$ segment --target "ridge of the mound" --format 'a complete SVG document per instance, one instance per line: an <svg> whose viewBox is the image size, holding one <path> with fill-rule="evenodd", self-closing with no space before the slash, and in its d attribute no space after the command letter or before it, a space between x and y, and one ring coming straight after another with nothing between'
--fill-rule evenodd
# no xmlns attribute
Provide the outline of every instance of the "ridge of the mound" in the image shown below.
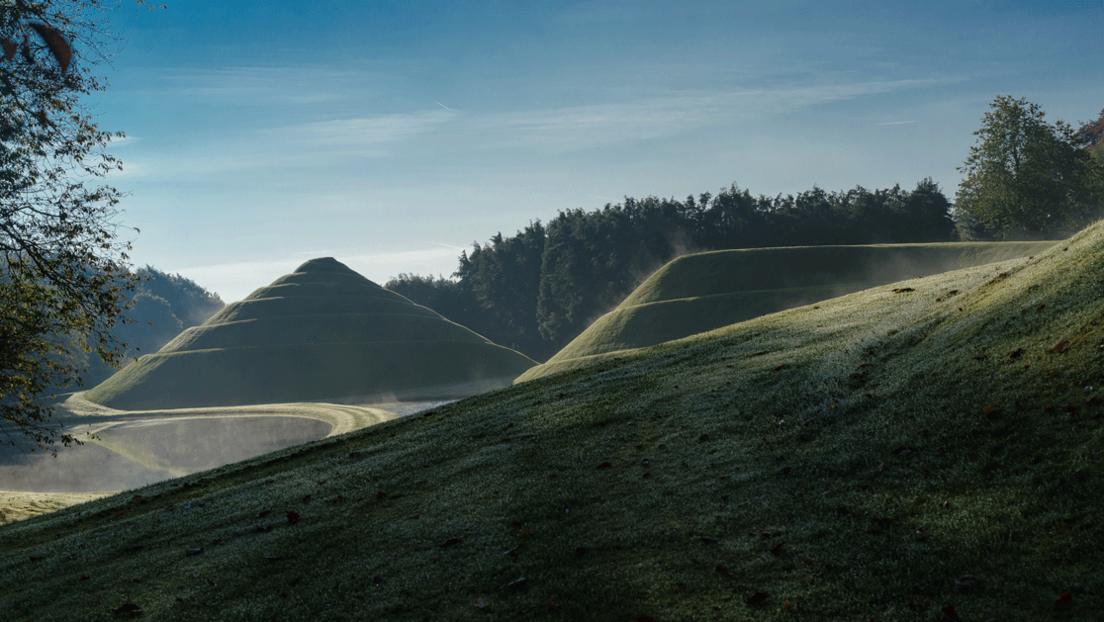
<svg viewBox="0 0 1104 622"><path fill-rule="evenodd" d="M150 618L174 620L221 618L311 620L319 618L653 620L722 619L899 620L1094 620L1104 608L1104 469L1101 465L1104 379L1104 226L1096 226L1030 259L1011 260L879 287L758 318L652 348L627 352L583 371L535 381L341 437L116 496L0 529L0 569L21 579L21 588L0 593L0 606L13 619L108 619L122 603L134 603Z"/></svg>
<svg viewBox="0 0 1104 622"><path fill-rule="evenodd" d="M596 357L662 343L778 311L820 301L886 283L1035 254L1047 249L1054 242L956 242L948 243L886 244L843 246L836 245L739 249L694 253L677 257L655 271L614 309L596 319L591 325L543 364L528 369L517 381L526 381L590 364Z"/></svg>
<svg viewBox="0 0 1104 622"><path fill-rule="evenodd" d="M227 306L202 325L186 329L156 353L143 356L88 392L87 399L117 408L163 408L322 400L376 396L416 400L454 397L503 385L533 364L531 360L374 283L333 258L312 259L240 301Z"/></svg>

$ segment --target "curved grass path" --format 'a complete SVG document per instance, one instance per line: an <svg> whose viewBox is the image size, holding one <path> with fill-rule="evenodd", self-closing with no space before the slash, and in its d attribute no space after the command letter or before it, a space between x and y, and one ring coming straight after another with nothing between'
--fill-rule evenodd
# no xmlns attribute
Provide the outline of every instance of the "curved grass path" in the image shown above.
<svg viewBox="0 0 1104 622"><path fill-rule="evenodd" d="M14 447L0 453L0 524L28 518L145 484L186 475L294 445L344 434L434 406L428 402L367 405L321 403L295 403L242 406L128 411L114 409L89 401L78 393L62 403L55 416L54 424L74 432L86 445L62 450L57 458L41 453L27 453L27 447Z"/></svg>
<svg viewBox="0 0 1104 622"><path fill-rule="evenodd" d="M387 405L359 405L305 402L238 406L184 408L176 409L118 410L85 399L82 394L76 394L63 403L67 412L81 419L72 421L94 426L94 434L116 425L131 425L152 420L172 419L178 421L216 417L221 419L246 417L281 418L291 417L312 419L329 424L332 428L326 437L343 434L409 413L409 407L399 403Z"/></svg>

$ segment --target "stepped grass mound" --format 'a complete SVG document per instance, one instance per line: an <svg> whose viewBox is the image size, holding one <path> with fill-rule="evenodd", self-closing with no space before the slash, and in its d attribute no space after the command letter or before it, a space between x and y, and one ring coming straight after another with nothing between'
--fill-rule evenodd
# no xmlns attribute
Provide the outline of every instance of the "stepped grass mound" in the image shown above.
<svg viewBox="0 0 1104 622"><path fill-rule="evenodd" d="M332 258L314 259L241 301L224 308L204 324L187 329L154 354L144 355L84 395L91 401L122 409L174 408L349 399L425 400L450 399L506 385L535 362L523 355L493 343L478 334L368 280Z"/></svg>
<svg viewBox="0 0 1104 622"><path fill-rule="evenodd" d="M0 604L8 619L108 620L135 607L156 620L376 619L397 620L1098 620L1104 604L1104 287L1104 226L1097 226L1037 256L883 286L611 358L586 370L533 381L346 435L68 509L0 528L0 573L20 579L20 589L0 592Z"/></svg>
<svg viewBox="0 0 1104 622"><path fill-rule="evenodd" d="M706 252L687 255L672 260L650 276L615 309L595 320L589 327L544 364L529 369L518 381L524 381L586 366L606 354L658 344L774 312L820 301L882 284L1041 253L1054 242L946 243L761 248Z"/></svg>

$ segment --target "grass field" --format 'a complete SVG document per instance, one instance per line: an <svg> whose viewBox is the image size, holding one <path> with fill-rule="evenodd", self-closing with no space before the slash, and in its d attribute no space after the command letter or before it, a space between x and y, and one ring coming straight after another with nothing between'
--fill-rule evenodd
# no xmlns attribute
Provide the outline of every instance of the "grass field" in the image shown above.
<svg viewBox="0 0 1104 622"><path fill-rule="evenodd" d="M618 307L599 318L547 362L529 369L517 380L525 381L581 367L610 353L649 346L703 332L740 321L883 284L993 262L1028 256L1045 250L1053 242L1014 242L1010 243L952 243L762 248L707 252L682 256L664 265L637 288Z"/></svg>
<svg viewBox="0 0 1104 622"><path fill-rule="evenodd" d="M0 490L0 525L22 520L102 497L111 493L73 493L10 491Z"/></svg>
<svg viewBox="0 0 1104 622"><path fill-rule="evenodd" d="M762 317L683 340L613 356L587 368L468 399L414 416L0 528L0 573L20 579L20 589L0 592L0 607L10 619L107 620L129 612L165 620L370 619L403 620L1098 620L1104 604L1104 295L1104 226L1097 226L1036 256L889 285Z"/></svg>
<svg viewBox="0 0 1104 622"><path fill-rule="evenodd" d="M203 325L187 329L158 352L141 357L86 394L89 400L122 409L174 408L310 401L332 401L356 398L363 402L382 400L420 401L455 398L506 385L535 362L518 353L490 342L485 338L368 280L333 259L315 259L237 303L225 307Z"/></svg>

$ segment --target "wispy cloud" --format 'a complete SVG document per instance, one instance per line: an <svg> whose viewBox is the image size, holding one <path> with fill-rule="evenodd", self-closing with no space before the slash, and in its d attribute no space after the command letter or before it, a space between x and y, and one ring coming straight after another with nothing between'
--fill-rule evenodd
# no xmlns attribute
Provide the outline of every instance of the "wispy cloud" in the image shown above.
<svg viewBox="0 0 1104 622"><path fill-rule="evenodd" d="M910 79L906 80L755 88L721 91L693 91L616 103L574 106L500 114L483 120L487 128L500 130L508 143L545 147L556 150L569 150L627 141L654 139L720 123L752 119L792 112L818 105L899 91L934 87L948 82L940 79Z"/></svg>
<svg viewBox="0 0 1104 622"><path fill-rule="evenodd" d="M882 127L890 127L901 126L914 125L920 122L917 120L899 120L897 121L891 121L879 122L874 125Z"/></svg>
<svg viewBox="0 0 1104 622"><path fill-rule="evenodd" d="M456 116L440 109L405 113L371 115L307 122L263 129L239 131L218 137L218 149L206 142L194 147L142 154L127 159L124 175L134 178L195 178L201 176L235 174L247 171L326 166L353 158L372 158L385 157L400 143L430 132Z"/></svg>
<svg viewBox="0 0 1104 622"><path fill-rule="evenodd" d="M428 132L455 117L455 112L440 110L430 110L407 113L385 114L311 122L279 128L273 131L281 140L289 140L304 148L338 149L344 151L371 151L382 144L398 142Z"/></svg>
<svg viewBox="0 0 1104 622"><path fill-rule="evenodd" d="M387 81L384 75L357 69L342 69L324 66L301 65L297 66L238 66L204 69L181 69L167 73L168 87L181 96L223 104L246 106L270 106L274 104L313 105L330 102L353 96L357 91L356 87Z"/></svg>
<svg viewBox="0 0 1104 622"><path fill-rule="evenodd" d="M724 90L688 90L611 102L488 113L461 113L437 101L433 107L404 111L340 116L339 107L320 105L311 111L316 118L277 126L238 130L215 136L216 143L203 142L160 152L137 152L127 161L137 166L125 172L127 177L189 179L236 174L246 171L280 171L290 168L325 167L361 159L393 156L414 140L440 140L442 144L469 150L522 149L562 153L615 144L654 140L700 129L756 121L829 103L903 91L930 88L950 82L945 79L909 79L844 83L799 84ZM203 73L246 78L245 84L204 87L222 95L265 92L302 74L302 80L333 81L344 74L330 69L320 75L297 67L283 70L247 68ZM915 121L886 121L878 126L905 125Z"/></svg>

